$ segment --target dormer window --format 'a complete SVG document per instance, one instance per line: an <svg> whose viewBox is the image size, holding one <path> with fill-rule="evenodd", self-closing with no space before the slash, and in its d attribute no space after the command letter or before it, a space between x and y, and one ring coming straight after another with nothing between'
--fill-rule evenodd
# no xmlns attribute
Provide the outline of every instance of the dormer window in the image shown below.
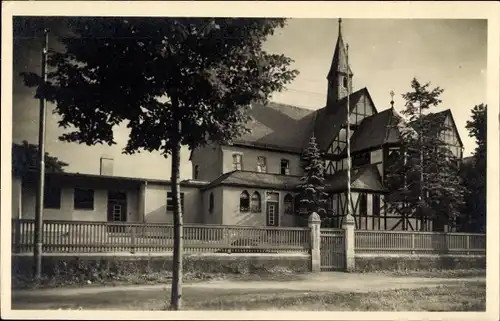
<svg viewBox="0 0 500 321"><path fill-rule="evenodd" d="M257 172L267 173L266 157L260 156L258 156L257 159Z"/></svg>
<svg viewBox="0 0 500 321"><path fill-rule="evenodd" d="M237 153L233 154L233 170L242 170L242 154L235 154Z"/></svg>
<svg viewBox="0 0 500 321"><path fill-rule="evenodd" d="M281 175L290 175L290 164L289 160L285 159L281 159L280 167L280 171Z"/></svg>

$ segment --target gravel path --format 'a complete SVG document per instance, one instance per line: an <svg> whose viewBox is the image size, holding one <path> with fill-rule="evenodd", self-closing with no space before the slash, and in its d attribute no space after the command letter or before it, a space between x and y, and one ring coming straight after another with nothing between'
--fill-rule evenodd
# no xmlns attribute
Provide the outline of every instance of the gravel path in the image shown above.
<svg viewBox="0 0 500 321"><path fill-rule="evenodd" d="M485 277L457 278L433 278L411 277L398 277L370 274L347 273L337 272L323 272L309 275L304 279L287 281L245 281L225 280L209 281L184 284L183 288L211 288L234 289L277 289L300 290L340 291L353 292L369 292L396 289L402 289L435 286L460 282L470 282L485 281ZM160 284L156 285L138 285L122 286L92 287L46 289L12 290L12 296L17 298L22 297L24 298L32 296L68 296L86 294L93 294L124 291L142 291L169 288L170 284Z"/></svg>

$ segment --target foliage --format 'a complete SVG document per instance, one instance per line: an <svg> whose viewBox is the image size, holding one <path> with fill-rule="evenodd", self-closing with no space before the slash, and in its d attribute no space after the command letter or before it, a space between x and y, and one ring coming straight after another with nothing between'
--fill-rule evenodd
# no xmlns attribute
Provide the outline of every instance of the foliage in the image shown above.
<svg viewBox="0 0 500 321"><path fill-rule="evenodd" d="M92 145L101 143L115 144L112 128L125 121L131 132L124 152L131 153L141 150L159 151L165 154L171 153L171 146L177 143L174 139L177 120L181 121L181 143L193 149L210 141L226 142L247 131L240 125L248 120L247 109L252 101L266 101L273 93L282 89L284 85L294 79L297 71L288 69L292 60L280 54L269 54L262 49L262 43L278 27L284 27L285 19L231 19L115 18L79 18L71 25L75 36L60 39L66 47L66 52L53 52L49 58L49 64L54 70L48 73L48 85L39 88L37 95L56 103L55 111L61 118L59 126L76 129L61 136L62 140ZM41 84L41 78L33 73L22 73L27 86L37 86Z"/></svg>
<svg viewBox="0 0 500 321"><path fill-rule="evenodd" d="M313 136L309 139L308 147L303 152L301 159L301 165L304 174L301 178L301 183L297 186L298 190L299 203L299 215L303 216L308 215L304 218L307 219L310 214L314 212L318 213L323 221L325 220L327 214L326 207L328 194L324 192L325 188L324 168L322 159L315 137Z"/></svg>
<svg viewBox="0 0 500 321"><path fill-rule="evenodd" d="M487 105L481 104L475 106L471 111L471 119L467 121L466 127L469 131L469 136L475 138L476 146L471 163L463 163L461 170L462 177L468 190L465 197L465 204L461 219L461 230L469 232L485 232L486 228L486 168L487 148L486 144L487 132Z"/></svg>
<svg viewBox="0 0 500 321"><path fill-rule="evenodd" d="M245 124L249 119L248 110L252 102L266 102L274 92L282 90L299 72L290 69L291 59L281 54L272 54L262 50L262 44L276 29L285 25L285 19L193 18L92 17L73 19L70 24L73 35L60 39L66 48L65 52L53 52L48 61L52 70L48 74L48 82L43 85L40 76L33 73L22 73L26 86L38 86L37 95L57 104L54 112L61 117L58 126L73 130L60 136L61 140L88 144L116 144L112 128L124 122L131 131L124 152L159 151L166 157L172 155L172 187L174 207L174 258L172 290L172 307L176 309L180 307L182 264L182 217L179 186L180 149L182 144L193 150L210 142L225 143L247 132Z"/></svg>
<svg viewBox="0 0 500 321"><path fill-rule="evenodd" d="M13 143L12 150L12 165L13 175L20 177L24 177L29 170L33 170L38 168L38 145L30 144L25 140L20 144ZM69 164L62 161L46 152L44 161L45 163L45 172L63 172L65 167L69 165Z"/></svg>
<svg viewBox="0 0 500 321"><path fill-rule="evenodd" d="M436 224L454 226L456 218L460 212L466 190L461 181L459 173L459 159L453 155L447 144L441 135L445 131L452 131L446 125L444 114L424 113L430 109L437 106L441 103L440 95L444 91L438 87L430 89L430 82L422 85L415 77L411 83L412 91L402 95L406 102L402 113L406 120L402 119L398 125L402 138L401 149L391 153L388 168L387 183L391 193L387 199L389 209L400 213L407 217L415 217L432 220ZM427 225L421 224L421 229L425 229Z"/></svg>

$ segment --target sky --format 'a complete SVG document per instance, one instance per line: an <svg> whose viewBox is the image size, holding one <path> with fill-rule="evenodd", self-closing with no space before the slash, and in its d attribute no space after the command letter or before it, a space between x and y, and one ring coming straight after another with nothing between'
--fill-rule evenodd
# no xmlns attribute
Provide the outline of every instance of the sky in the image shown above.
<svg viewBox="0 0 500 321"><path fill-rule="evenodd" d="M487 20L469 20L375 19L343 19L342 30L344 41L349 44L349 60L353 74L353 91L367 86L378 111L390 108L390 91L395 91L395 110L400 111L404 106L401 95L410 90L410 81L415 77L423 83L430 82L433 87L438 86L444 89L441 105L435 108L434 112L451 109L465 148L464 156L470 155L476 146L465 127L466 121L470 119L471 110L476 104L486 103L487 33ZM285 27L278 30L263 46L270 52L282 53L294 60L293 67L301 72L285 91L275 94L271 100L310 109L319 109L325 106L327 85L326 78L331 62L338 34L338 19L290 19ZM58 115L47 113L46 151L70 164L65 171L98 174L100 157L105 156L114 158L114 175L121 176L161 179L170 179L170 159L166 159L158 153L145 152L133 155L123 155L121 152L128 138L128 130L123 126L115 129L115 139L118 144L113 146L101 145L89 146L57 141L59 136L65 131L57 126ZM55 21L46 21L42 24L38 23L18 25L14 28L24 32L14 34L13 97L13 142L18 143L24 140L34 143L38 143L38 101L33 98L34 90L23 85L19 73L25 71L40 72L40 61L42 44L41 29L45 26L51 27L50 49L61 50L55 39L62 32L60 26ZM192 174L188 148L183 148L181 155L181 178L190 179ZM54 107L48 103L48 110Z"/></svg>

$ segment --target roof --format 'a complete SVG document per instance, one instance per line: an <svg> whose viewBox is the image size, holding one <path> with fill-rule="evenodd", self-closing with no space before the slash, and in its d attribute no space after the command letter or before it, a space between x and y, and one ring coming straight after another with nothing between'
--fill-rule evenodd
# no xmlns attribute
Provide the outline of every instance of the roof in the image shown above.
<svg viewBox="0 0 500 321"><path fill-rule="evenodd" d="M337 73L337 72L341 72L345 73L349 72L350 75L352 75L352 71L350 65L348 65L346 48L345 48L342 35L341 22L339 20L339 25L338 36L335 48L331 66L328 76L328 79Z"/></svg>
<svg viewBox="0 0 500 321"><path fill-rule="evenodd" d="M248 187L269 188L292 190L300 183L300 177L298 176L284 175L265 173L246 171L240 171L236 170L224 174L202 189L209 189L220 185Z"/></svg>
<svg viewBox="0 0 500 321"><path fill-rule="evenodd" d="M354 191L363 191L372 192L387 193L388 189L383 185L382 180L377 167L375 164L370 164L359 168L351 170L351 189ZM346 191L347 187L347 170L342 170L329 177L325 181L326 187L324 192L339 192Z"/></svg>
<svg viewBox="0 0 500 321"><path fill-rule="evenodd" d="M445 121L447 116L449 116L451 120L453 128L456 133L457 138L461 146L463 146L463 143L456 125L454 118L450 109L447 109L440 112L432 113L422 116L427 120L434 123L444 122ZM410 124L414 129L418 121L412 121L414 122L410 122Z"/></svg>
<svg viewBox="0 0 500 321"><path fill-rule="evenodd" d="M387 144L395 144L400 142L401 136L397 126L398 126L400 116L396 113L394 109L390 108L363 119L358 128L353 134L351 138L351 151L352 153L366 150L374 147L378 147ZM343 153L344 155L346 153L345 149Z"/></svg>
<svg viewBox="0 0 500 321"><path fill-rule="evenodd" d="M474 164L474 156L467 156L469 157L465 157L462 159L462 163L465 164L469 165Z"/></svg>
<svg viewBox="0 0 500 321"><path fill-rule="evenodd" d="M128 177L108 175L90 174L81 173L63 172L46 172L46 177L50 179L56 179L59 181L68 182L80 179L90 180L100 182L114 182L124 184L128 183L133 184L139 184L144 182L154 184L167 185L171 185L171 181L169 180L152 179L144 178ZM194 180L182 180L180 183L181 186L190 187L200 187L205 186L209 184L209 182ZM35 183L38 179L38 171L29 171L26 177L26 182Z"/></svg>
<svg viewBox="0 0 500 321"><path fill-rule="evenodd" d="M327 112L327 107L318 110L317 119L314 129L314 133L320 150L325 151L327 150L329 146L338 134L341 128L346 122L347 111L345 107L347 104L347 97L345 97L336 102L334 106L328 106L328 109L334 112ZM373 102L367 88L366 87L350 94L349 99L350 111L352 111L361 98L362 98L365 94L374 106Z"/></svg>
<svg viewBox="0 0 500 321"><path fill-rule="evenodd" d="M255 147L260 147L295 153L301 153L303 145L307 142L313 131L315 110L301 108L289 105L271 102L265 105L253 104L250 113L251 119L245 126L250 129L250 133L232 142L236 145L243 145Z"/></svg>

